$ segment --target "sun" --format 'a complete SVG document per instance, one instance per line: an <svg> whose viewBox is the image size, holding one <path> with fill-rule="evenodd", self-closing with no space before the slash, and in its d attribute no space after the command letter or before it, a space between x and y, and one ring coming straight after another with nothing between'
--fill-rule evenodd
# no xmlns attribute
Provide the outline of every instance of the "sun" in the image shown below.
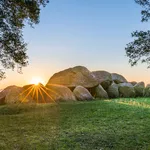
<svg viewBox="0 0 150 150"><path fill-rule="evenodd" d="M33 84L38 85L39 83L44 84L44 80L40 77L32 77L31 82L30 80L30 84Z"/></svg>

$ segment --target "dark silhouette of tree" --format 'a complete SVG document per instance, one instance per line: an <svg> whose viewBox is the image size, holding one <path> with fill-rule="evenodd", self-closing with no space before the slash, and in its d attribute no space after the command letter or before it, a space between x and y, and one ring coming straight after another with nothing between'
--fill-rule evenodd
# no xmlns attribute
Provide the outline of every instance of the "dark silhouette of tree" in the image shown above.
<svg viewBox="0 0 150 150"><path fill-rule="evenodd" d="M148 66L149 69L150 67L150 30L147 31L136 31L132 33L132 37L134 38L134 41L129 43L125 49L126 51L127 57L129 57L129 62L131 65L132 66L136 65L140 60L142 63L146 63ZM150 18L150 0L135 0L135 2L143 7L143 10L141 12L142 17L141 21L144 22L148 22Z"/></svg>
<svg viewBox="0 0 150 150"><path fill-rule="evenodd" d="M27 48L27 44L24 41L22 31L26 24L29 24L32 28L34 24L38 24L39 22L39 18L41 7L42 5L44 8L49 1L47 0L0 0L0 60L1 66L3 69L0 69L0 79L1 79L5 77L5 73L4 69L14 69L16 66L18 70L18 72L21 72L22 67L26 66L28 63L28 57L26 53Z"/></svg>

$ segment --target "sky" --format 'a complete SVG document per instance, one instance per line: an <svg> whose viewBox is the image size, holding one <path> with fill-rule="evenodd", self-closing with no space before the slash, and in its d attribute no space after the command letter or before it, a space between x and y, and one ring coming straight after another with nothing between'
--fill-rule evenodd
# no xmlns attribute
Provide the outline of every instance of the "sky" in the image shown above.
<svg viewBox="0 0 150 150"><path fill-rule="evenodd" d="M149 23L141 23L141 7L134 2L134 0L64 0L50 0L50 3L46 7L42 9L40 16L40 23L34 26L34 29L27 25L24 30L24 38L28 45L28 49L27 53L29 57L29 65L23 69L23 74L17 73L16 68L14 71L10 70L6 70L6 79L0 82L0 89L10 85L15 85L22 86L30 83L33 77L38 77L42 78L45 85L50 77L55 73L62 70L79 65L87 67L90 71L103 70L113 73L118 73L124 76L129 81L135 81L139 82L143 80L146 84L150 83L150 69L147 69L146 65L139 63L136 67L131 67L126 56L125 50L126 44L132 41L131 32L138 30L145 30L149 29Z"/></svg>

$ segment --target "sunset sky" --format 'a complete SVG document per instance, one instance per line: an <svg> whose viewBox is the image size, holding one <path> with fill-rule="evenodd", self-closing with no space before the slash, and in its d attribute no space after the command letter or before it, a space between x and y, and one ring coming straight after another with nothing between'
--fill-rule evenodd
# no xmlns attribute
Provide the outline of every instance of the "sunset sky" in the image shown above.
<svg viewBox="0 0 150 150"><path fill-rule="evenodd" d="M132 41L131 32L137 30L145 30L149 29L149 23L140 23L141 17L140 13L141 7L134 2L134 0L65 0L50 0L50 2L46 8L42 9L40 19L40 24L33 29L28 26L24 29L24 36L25 40L28 44L29 65L25 68L23 68L23 74L18 74L16 70L6 70L7 79L0 81L0 88L3 88L9 85L17 85L21 86L27 84L29 84L33 77L41 77L45 84L53 74L64 69L78 65L83 65L92 71L97 70L104 70L112 73L115 72L121 74L129 81L143 81L146 83L150 83L150 69L147 69L147 66L142 64L131 68L130 64L128 63L128 59L125 55L125 48L126 44Z"/></svg>

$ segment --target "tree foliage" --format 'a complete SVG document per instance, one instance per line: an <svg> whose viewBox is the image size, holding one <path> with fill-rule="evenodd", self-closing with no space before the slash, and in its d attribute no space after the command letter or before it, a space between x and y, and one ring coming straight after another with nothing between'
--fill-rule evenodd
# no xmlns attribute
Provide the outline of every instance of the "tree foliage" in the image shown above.
<svg viewBox="0 0 150 150"><path fill-rule="evenodd" d="M129 62L131 65L132 66L136 65L140 60L142 63L146 63L148 66L149 69L150 67L150 30L147 31L136 31L132 33L132 37L134 38L134 41L129 43L125 49L126 51L127 57L129 57ZM141 21L144 22L148 22L150 18L150 0L135 0L136 3L142 6L143 10L141 12L142 17Z"/></svg>
<svg viewBox="0 0 150 150"><path fill-rule="evenodd" d="M39 18L41 7L42 6L46 7L46 4L50 1L46 0L0 0L0 61L2 68L1 70L0 68L0 79L4 78L5 73L2 69L13 69L17 66L18 72L21 72L22 67L26 66L28 63L28 57L26 52L27 48L27 45L24 40L22 31L25 26L28 23L32 28L34 24L38 24L39 22Z"/></svg>

